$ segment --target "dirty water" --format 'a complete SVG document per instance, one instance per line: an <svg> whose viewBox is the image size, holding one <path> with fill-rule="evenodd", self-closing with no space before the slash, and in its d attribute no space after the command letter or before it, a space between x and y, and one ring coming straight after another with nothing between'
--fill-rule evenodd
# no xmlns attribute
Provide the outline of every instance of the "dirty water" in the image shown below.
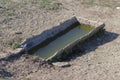
<svg viewBox="0 0 120 80"><path fill-rule="evenodd" d="M48 39L47 44L43 44L41 47L41 45L37 47L37 48L30 52L32 53L32 54L40 57L44 59L46 59L53 55L54 55L54 53L62 49L63 48L67 45L71 43L72 43L85 35L90 32L90 31L94 28L89 25L81 24L77 26L73 27L75 28L71 28L68 30L67 31L65 30L63 34L56 38L54 38Z"/></svg>

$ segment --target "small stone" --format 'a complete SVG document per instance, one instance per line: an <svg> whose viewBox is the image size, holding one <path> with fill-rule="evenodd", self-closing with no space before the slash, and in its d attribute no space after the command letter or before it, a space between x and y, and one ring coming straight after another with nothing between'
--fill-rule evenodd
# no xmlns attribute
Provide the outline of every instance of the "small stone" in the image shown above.
<svg viewBox="0 0 120 80"><path fill-rule="evenodd" d="M117 7L115 8L120 10L120 7Z"/></svg>
<svg viewBox="0 0 120 80"><path fill-rule="evenodd" d="M15 32L15 34L22 34L22 32Z"/></svg>
<svg viewBox="0 0 120 80"><path fill-rule="evenodd" d="M1 5L0 8L3 8Z"/></svg>
<svg viewBox="0 0 120 80"><path fill-rule="evenodd" d="M64 68L65 67L70 67L71 65L67 62L56 62L52 64L55 66L62 67Z"/></svg>

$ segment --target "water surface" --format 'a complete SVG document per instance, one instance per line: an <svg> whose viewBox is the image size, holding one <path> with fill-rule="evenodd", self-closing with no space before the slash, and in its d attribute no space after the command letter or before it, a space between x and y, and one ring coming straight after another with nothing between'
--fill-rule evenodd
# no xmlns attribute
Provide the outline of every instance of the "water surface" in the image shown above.
<svg viewBox="0 0 120 80"><path fill-rule="evenodd" d="M67 45L71 43L72 42L73 42L78 39L82 37L86 34L91 30L93 29L89 26L87 25L80 25L70 30L66 33L56 39L51 41L50 43L45 46L41 48L41 47L34 52L34 55L40 56L41 58L46 59L53 55L54 53L63 48Z"/></svg>

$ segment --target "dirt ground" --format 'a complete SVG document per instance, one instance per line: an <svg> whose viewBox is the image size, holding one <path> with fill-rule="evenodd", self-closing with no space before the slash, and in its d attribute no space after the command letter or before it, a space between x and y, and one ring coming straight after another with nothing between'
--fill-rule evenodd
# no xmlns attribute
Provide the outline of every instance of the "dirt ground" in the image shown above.
<svg viewBox="0 0 120 80"><path fill-rule="evenodd" d="M40 0L37 0L24 0L1 0L0 3L0 80L119 80L120 78L120 64L119 59L120 61L120 35L119 37L120 31L120 9L115 8L120 6L120 0L66 0L52 0L56 3L57 1L57 6L52 4L52 6L49 4L44 3L45 6L41 8L40 3L36 2ZM106 24L105 28L106 30L104 35L99 37L94 37L89 40L84 44L82 48L83 52L72 55L68 60L62 63L66 62L70 64L70 66L68 67L59 67L51 65L44 61L43 61L36 57L31 55L25 54L18 54L12 55L11 51L13 50L11 45L15 42L19 43L25 39L25 38L30 37L39 33L46 29L48 29L59 23L72 17L72 16L83 17L92 20L104 22ZM49 10L49 7L53 7L51 8ZM50 0L45 0L48 1Z"/></svg>

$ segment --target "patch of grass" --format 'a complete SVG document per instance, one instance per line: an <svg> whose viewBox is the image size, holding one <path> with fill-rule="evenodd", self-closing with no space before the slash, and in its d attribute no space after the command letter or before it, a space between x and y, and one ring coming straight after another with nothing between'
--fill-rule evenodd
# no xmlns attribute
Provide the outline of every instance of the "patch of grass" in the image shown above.
<svg viewBox="0 0 120 80"><path fill-rule="evenodd" d="M20 9L19 8L23 7L24 9L26 5L29 5L34 6L40 9L53 10L59 10L60 9L62 4L57 1L59 0L23 0L18 3L19 2L15 2L11 0L0 0L0 16L2 13L2 16L8 16L6 17L16 15L18 15L14 12Z"/></svg>
<svg viewBox="0 0 120 80"><path fill-rule="evenodd" d="M0 7L7 8L7 9L11 9L15 7L15 5L16 5L18 4L10 0L0 0Z"/></svg>
<svg viewBox="0 0 120 80"><path fill-rule="evenodd" d="M94 4L94 0L83 0L81 3L83 4L92 5Z"/></svg>
<svg viewBox="0 0 120 80"><path fill-rule="evenodd" d="M116 6L120 6L120 3L115 1L110 2L108 1L106 2L101 2L100 6L108 7L113 8L118 7Z"/></svg>
<svg viewBox="0 0 120 80"><path fill-rule="evenodd" d="M120 2L112 0L84 0L80 3L92 6L96 5L99 6L107 7L114 8L118 6L120 6Z"/></svg>
<svg viewBox="0 0 120 80"><path fill-rule="evenodd" d="M5 47L9 47L13 49L14 49L18 48L20 44L23 40L23 38L18 37L14 37L12 38L11 38L7 40L6 40L4 44L7 46Z"/></svg>
<svg viewBox="0 0 120 80"><path fill-rule="evenodd" d="M19 44L19 42L13 42L9 43L9 44L12 49L14 49L18 48Z"/></svg>
<svg viewBox="0 0 120 80"><path fill-rule="evenodd" d="M3 23L7 24L8 22L14 18L15 18L16 14L17 15L15 11L15 9L17 5L17 3L13 2L10 0L0 0L0 15L5 17L5 18L2 23Z"/></svg>
<svg viewBox="0 0 120 80"><path fill-rule="evenodd" d="M52 10L56 10L60 9L60 5L62 4L59 3L54 3L52 4L50 9Z"/></svg>
<svg viewBox="0 0 120 80"><path fill-rule="evenodd" d="M60 9L61 3L57 2L59 1L53 0L30 0L31 3L36 6L40 8L41 9L52 10L56 10Z"/></svg>

